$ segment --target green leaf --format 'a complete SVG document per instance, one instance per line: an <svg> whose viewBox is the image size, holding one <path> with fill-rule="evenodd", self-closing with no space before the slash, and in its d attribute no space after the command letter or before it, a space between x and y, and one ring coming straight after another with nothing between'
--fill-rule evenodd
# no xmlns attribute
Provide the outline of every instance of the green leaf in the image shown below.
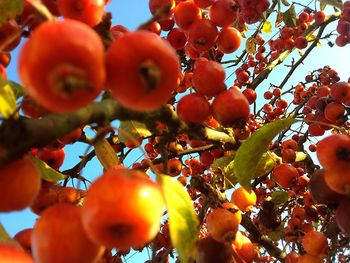
<svg viewBox="0 0 350 263"><path fill-rule="evenodd" d="M9 20L14 18L18 15L22 13L24 6L24 0L0 0L0 26Z"/></svg>
<svg viewBox="0 0 350 263"><path fill-rule="evenodd" d="M269 151L265 153L263 153L263 154L257 165L253 178L257 178L266 174L270 172L276 166L281 163L282 163L282 159L274 153Z"/></svg>
<svg viewBox="0 0 350 263"><path fill-rule="evenodd" d="M136 140L141 137L146 137L151 135L151 133L144 124L136 121L122 121L119 128L119 141L122 142L129 142L133 140Z"/></svg>
<svg viewBox="0 0 350 263"><path fill-rule="evenodd" d="M0 224L0 243L3 242L5 242L11 240L11 237L10 236L5 229L1 223Z"/></svg>
<svg viewBox="0 0 350 263"><path fill-rule="evenodd" d="M0 221L0 244L3 243L5 243L10 244L19 248L22 248L20 244L17 241L10 237L10 236L5 229L1 223Z"/></svg>
<svg viewBox="0 0 350 263"><path fill-rule="evenodd" d="M234 173L234 164L235 152L231 152L227 155L219 158L214 161L210 168L211 170L216 171L220 171L224 177L228 182L227 188L229 189L234 187L237 183L237 179Z"/></svg>
<svg viewBox="0 0 350 263"><path fill-rule="evenodd" d="M271 231L266 235L273 241L279 241L281 239L283 232L283 225L281 224L276 230L272 231Z"/></svg>
<svg viewBox="0 0 350 263"><path fill-rule="evenodd" d="M294 27L296 26L296 16L295 6L292 4L289 9L284 12L283 15L283 21L287 26Z"/></svg>
<svg viewBox="0 0 350 263"><path fill-rule="evenodd" d="M116 153L112 147L109 143L105 138L104 138L97 141L94 146L95 152L98 159L104 168L108 170L118 164L120 164L120 162Z"/></svg>
<svg viewBox="0 0 350 263"><path fill-rule="evenodd" d="M186 263L194 259L196 251L196 243L199 237L199 222L195 213L192 201L190 197L180 182L166 175L161 175L157 177L162 188L165 201L167 208L169 219L169 223L170 235L173 246L175 247L179 255L181 262Z"/></svg>
<svg viewBox="0 0 350 263"><path fill-rule="evenodd" d="M235 157L235 152L231 152L227 155L216 159L215 160L212 164L210 168L211 170L218 171L220 170L221 171L233 161Z"/></svg>
<svg viewBox="0 0 350 263"><path fill-rule="evenodd" d="M61 180L63 180L67 178L67 175L65 175L53 169L47 164L41 160L37 158L33 157L35 163L39 169L41 174L41 178L47 181L51 182L55 182Z"/></svg>
<svg viewBox="0 0 350 263"><path fill-rule="evenodd" d="M320 4L320 10L322 10L322 11L326 8L327 4L327 3L321 1Z"/></svg>
<svg viewBox="0 0 350 263"><path fill-rule="evenodd" d="M2 79L0 79L0 114L6 119L12 116L16 117L17 115L18 117L16 103L16 98L12 88L11 87L8 82Z"/></svg>
<svg viewBox="0 0 350 263"><path fill-rule="evenodd" d="M267 124L253 133L251 137L244 141L237 151L235 159L234 171L239 183L246 189L250 189L251 185L250 184L251 179L253 178L256 172L258 164L263 155L268 149L268 145L277 134L284 129L288 127L298 121L293 118L288 118L280 120Z"/></svg>
<svg viewBox="0 0 350 263"><path fill-rule="evenodd" d="M19 84L13 81L8 81L8 83L11 87L13 91L16 98L17 100L20 97L24 96L25 92L24 93L24 88Z"/></svg>
<svg viewBox="0 0 350 263"><path fill-rule="evenodd" d="M320 8L322 4L325 8L325 6L328 5L335 7L339 9L342 9L343 8L343 4L342 0L318 0L320 3ZM322 7L321 10L323 10Z"/></svg>
<svg viewBox="0 0 350 263"><path fill-rule="evenodd" d="M290 3L286 0L281 0L282 4L286 6L290 6Z"/></svg>
<svg viewBox="0 0 350 263"><path fill-rule="evenodd" d="M261 31L264 33L268 34L272 33L272 23L268 20L267 19L264 23Z"/></svg>
<svg viewBox="0 0 350 263"><path fill-rule="evenodd" d="M285 191L274 191L273 193L272 191L271 197L271 201L277 205L282 204L283 204L289 200L289 193Z"/></svg>

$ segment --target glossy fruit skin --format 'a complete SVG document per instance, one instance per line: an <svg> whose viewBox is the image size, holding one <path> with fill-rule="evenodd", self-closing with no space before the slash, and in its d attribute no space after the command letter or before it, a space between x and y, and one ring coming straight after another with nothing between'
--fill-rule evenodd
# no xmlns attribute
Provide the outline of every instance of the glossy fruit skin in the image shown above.
<svg viewBox="0 0 350 263"><path fill-rule="evenodd" d="M241 124L247 120L250 112L249 103L245 96L237 89L230 89L221 92L216 96L211 106L213 116L222 126L226 127L230 127Z"/></svg>
<svg viewBox="0 0 350 263"><path fill-rule="evenodd" d="M104 250L102 247L92 242L87 236L83 228L81 220L81 207L68 204L56 204L43 212L39 219L35 223L32 235L32 247L33 257L37 263L59 263L63 262L67 263L86 262L95 262L102 254Z"/></svg>
<svg viewBox="0 0 350 263"><path fill-rule="evenodd" d="M4 166L0 167L0 190L1 194L0 205L0 212L6 212L18 210L22 210L31 204L34 200L39 192L41 183L40 173L33 160L29 156L25 156L20 159L12 162Z"/></svg>
<svg viewBox="0 0 350 263"><path fill-rule="evenodd" d="M108 87L111 91L114 98L127 108L139 111L147 111L154 110L166 103L177 86L179 77L180 67L179 61L175 50L166 42L157 35L147 31L137 31L126 33L113 43L109 49L106 56L107 80Z"/></svg>
<svg viewBox="0 0 350 263"><path fill-rule="evenodd" d="M220 63L202 58L195 61L192 78L193 85L198 93L203 95L210 96L215 96L226 88L224 83L226 74L224 69Z"/></svg>
<svg viewBox="0 0 350 263"><path fill-rule="evenodd" d="M239 187L232 193L231 198L231 202L235 204L241 211L249 211L255 204L257 200L257 198L255 192L252 190L248 191L242 187Z"/></svg>
<svg viewBox="0 0 350 263"><path fill-rule="evenodd" d="M318 256L324 254L325 250L326 249L328 245L326 236L321 232L320 232L313 230L306 233L302 240L302 243L303 247L307 253L314 256Z"/></svg>
<svg viewBox="0 0 350 263"><path fill-rule="evenodd" d="M218 31L215 25L211 20L205 19L199 19L193 22L188 30L188 41L193 48L198 52L202 52L207 51L214 46L215 43L218 37Z"/></svg>
<svg viewBox="0 0 350 263"><path fill-rule="evenodd" d="M210 105L208 101L205 97L201 95L196 93L194 93L186 95L179 100L177 107L177 112L180 119L187 123L201 124L202 123L209 117L210 113Z"/></svg>
<svg viewBox="0 0 350 263"><path fill-rule="evenodd" d="M219 34L217 41L218 48L222 51L222 52L227 54L232 53L237 50L240 46L242 41L242 36L241 34L236 28L232 27L224 27Z"/></svg>
<svg viewBox="0 0 350 263"><path fill-rule="evenodd" d="M16 48L19 44L21 40L21 34L20 34L13 40L5 46L2 46L11 38L12 38L15 33L20 31L20 29L16 21L17 20L12 19L0 26L0 45L2 48L1 52L2 51L10 51Z"/></svg>
<svg viewBox="0 0 350 263"><path fill-rule="evenodd" d="M93 183L88 190L83 207L83 224L86 231L90 238L98 244L104 245L108 248L125 249L132 247L137 248L142 247L154 238L159 230L160 224L160 220L163 214L164 201L160 187L155 182L151 181L145 173L135 170L130 170L123 168L112 168L106 172Z"/></svg>
<svg viewBox="0 0 350 263"><path fill-rule="evenodd" d="M235 239L236 233L237 233L239 224L241 220L241 214L239 210L235 213L232 212L223 208L215 208L208 214L206 219L208 232L212 237L214 239L219 242L226 243L224 242L229 242Z"/></svg>
<svg viewBox="0 0 350 263"><path fill-rule="evenodd" d="M238 254L240 258L244 260L244 262L248 263L252 263L256 254L256 251L253 244L250 239L241 233L241 231L238 231L235 239L232 243L233 248L235 249ZM238 262L242 262L238 259L237 260Z"/></svg>
<svg viewBox="0 0 350 263"><path fill-rule="evenodd" d="M337 224L341 231L345 234L349 236L350 234L350 224L349 220L350 216L350 199L348 198L344 198L337 207L335 216Z"/></svg>
<svg viewBox="0 0 350 263"><path fill-rule="evenodd" d="M298 263L322 263L324 262L323 258L319 256L315 256L308 254L303 254L305 255L301 255L298 259Z"/></svg>
<svg viewBox="0 0 350 263"><path fill-rule="evenodd" d="M33 31L30 38L24 45L20 51L18 65L19 76L29 95L50 111L67 113L78 109L86 105L94 100L98 96L104 85L105 78L104 55L104 50L102 42L100 38L94 30L85 24L74 20L66 19L61 21L48 21L43 23Z"/></svg>
<svg viewBox="0 0 350 263"><path fill-rule="evenodd" d="M350 105L350 83L344 82L338 82L331 85L331 96L336 102L345 103L346 105Z"/></svg>
<svg viewBox="0 0 350 263"><path fill-rule="evenodd" d="M317 156L321 164L325 170L325 179L330 188L338 193L345 194L347 190L350 186L350 175L349 171L350 165L350 136L342 134L336 134L327 137L317 143Z"/></svg>
<svg viewBox="0 0 350 263"><path fill-rule="evenodd" d="M4 243L0 243L0 257L1 263L34 263L34 261L31 257L30 255L20 248L16 246L9 244Z"/></svg>
<svg viewBox="0 0 350 263"><path fill-rule="evenodd" d="M31 247L32 243L31 240L32 228L28 228L28 229L21 230L20 232L16 233L16 235L12 238L15 240L21 245L23 249L30 253L31 253Z"/></svg>
<svg viewBox="0 0 350 263"><path fill-rule="evenodd" d="M174 10L174 18L175 22L180 28L184 30L188 30L193 23L197 20L201 19L201 17L202 13L200 8L191 0L192 1L183 1L177 4Z"/></svg>
<svg viewBox="0 0 350 263"><path fill-rule="evenodd" d="M274 179L280 186L284 188L288 188L292 187L295 183L298 176L298 173L295 167L290 164L286 163L282 163L274 168L272 175Z"/></svg>
<svg viewBox="0 0 350 263"><path fill-rule="evenodd" d="M311 177L308 185L312 198L316 203L329 205L333 204L338 204L342 198L344 196L332 190L328 185L325 180L325 174L323 169L320 169L313 173Z"/></svg>
<svg viewBox="0 0 350 263"><path fill-rule="evenodd" d="M218 262L223 263L232 263L236 262L233 256L231 247L220 242L215 241L211 236L207 236L207 237L199 240L197 245L198 251L196 259L196 263L214 263Z"/></svg>
<svg viewBox="0 0 350 263"><path fill-rule="evenodd" d="M238 6L235 0L218 0L213 3L213 4L210 9L210 17L213 22L218 26L223 27L227 27L234 23L238 16Z"/></svg>
<svg viewBox="0 0 350 263"><path fill-rule="evenodd" d="M102 19L104 12L104 8L105 4L104 1L98 0L57 0L57 5L60 12L63 17L80 21L90 26L94 26L98 24Z"/></svg>
<svg viewBox="0 0 350 263"><path fill-rule="evenodd" d="M172 13L175 6L175 1L173 0L149 0L149 6L150 12L154 15L158 12L162 12L169 15Z"/></svg>
<svg viewBox="0 0 350 263"><path fill-rule="evenodd" d="M37 153L36 152L36 157L37 157L43 161L47 164L52 168L56 170L57 170L60 168L64 161L65 157L65 152L63 148L61 149L55 150L51 150L47 148L42 148L44 149L39 149Z"/></svg>

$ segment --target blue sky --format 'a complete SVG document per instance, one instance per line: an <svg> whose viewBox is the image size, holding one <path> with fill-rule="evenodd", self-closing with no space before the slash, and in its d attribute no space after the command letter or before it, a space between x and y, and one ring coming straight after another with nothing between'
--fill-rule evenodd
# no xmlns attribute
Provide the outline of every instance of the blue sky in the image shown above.
<svg viewBox="0 0 350 263"><path fill-rule="evenodd" d="M312 53L307 59L305 64L299 67L289 83L289 85L296 85L299 79L304 79L305 75L312 70L328 65L337 70L342 80L347 80L350 76L350 70L349 66L350 52L349 46L342 48L335 47L331 48L324 42L322 42L322 47ZM113 25L122 24L130 29L134 29L150 17L150 13L148 9L148 0L113 0L107 7L108 11L112 12L113 16ZM0 221L12 236L19 231L26 228L32 227L36 217L28 209L23 211L5 214L0 212ZM86 149L83 144L78 147L74 146L66 146L66 152L67 156L61 171L70 168L79 161L77 156L82 155ZM282 81L281 74L287 70L283 65L280 65L278 70L272 73L271 77L261 85L258 90L266 90L271 82L278 84ZM95 158L83 171L84 175L93 178L101 174L102 169ZM12 61L8 69L8 79L18 81L16 70L17 50L12 53ZM147 253L143 253L130 259L126 262L142 262L148 259ZM228 78L227 85L231 86L235 78ZM298 1L304 4L310 1ZM139 156L135 155L130 156L130 159ZM285 61L290 62L290 57ZM273 35L267 35L267 39ZM327 9L331 12L333 9ZM232 68L227 74L233 70Z"/></svg>

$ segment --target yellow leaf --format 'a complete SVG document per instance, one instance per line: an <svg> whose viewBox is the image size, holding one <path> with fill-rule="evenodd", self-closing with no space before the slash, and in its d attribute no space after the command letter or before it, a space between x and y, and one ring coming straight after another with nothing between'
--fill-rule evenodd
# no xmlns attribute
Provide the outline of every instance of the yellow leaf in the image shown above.
<svg viewBox="0 0 350 263"><path fill-rule="evenodd" d="M17 110L16 105L16 98L14 93L11 87L7 82L3 81L1 81L0 88L0 114L6 119L12 116L16 117L19 115L15 113Z"/></svg>
<svg viewBox="0 0 350 263"><path fill-rule="evenodd" d="M272 33L272 23L268 20L266 20L263 25L262 30L262 32L268 34Z"/></svg>
<svg viewBox="0 0 350 263"><path fill-rule="evenodd" d="M256 50L256 43L254 38L253 37L249 37L246 41L245 50L246 48L247 53L252 54L254 54Z"/></svg>
<svg viewBox="0 0 350 263"><path fill-rule="evenodd" d="M94 146L96 155L98 159L104 168L108 170L109 169L120 163L120 162L116 153L112 147L106 139L101 139L96 142Z"/></svg>

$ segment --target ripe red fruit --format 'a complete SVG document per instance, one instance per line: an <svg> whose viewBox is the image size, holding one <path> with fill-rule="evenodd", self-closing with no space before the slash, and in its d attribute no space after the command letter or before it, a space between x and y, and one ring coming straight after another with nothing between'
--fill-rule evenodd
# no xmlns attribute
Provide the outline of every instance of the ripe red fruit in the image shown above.
<svg viewBox="0 0 350 263"><path fill-rule="evenodd" d="M245 188L241 187L239 187L232 193L231 198L231 202L237 206L241 211L247 211L252 209L252 206L256 205L257 197L254 191L252 190L247 191Z"/></svg>
<svg viewBox="0 0 350 263"><path fill-rule="evenodd" d="M208 232L216 241L224 243L229 242L235 239L236 234L238 230L239 223L241 222L241 213L237 208L237 212L235 213L232 212L223 208L215 208L207 215L206 220Z"/></svg>
<svg viewBox="0 0 350 263"><path fill-rule="evenodd" d="M213 4L216 1L214 0L194 0L194 2L198 7L202 8L206 8Z"/></svg>
<svg viewBox="0 0 350 263"><path fill-rule="evenodd" d="M64 18L68 18L80 21L90 26L94 26L98 24L102 19L104 12L104 8L105 4L104 1L98 0L74 0L76 1L68 0L56 0L59 11Z"/></svg>
<svg viewBox="0 0 350 263"><path fill-rule="evenodd" d="M34 263L34 261L31 256L22 249L14 245L5 243L0 243L0 255L1 263Z"/></svg>
<svg viewBox="0 0 350 263"><path fill-rule="evenodd" d="M235 28L233 27L226 27L221 30L216 43L217 44L219 49L224 53L232 53L237 50L240 46L242 41L242 36L240 32Z"/></svg>
<svg viewBox="0 0 350 263"><path fill-rule="evenodd" d="M32 251L35 262L42 263L57 263L64 262L68 263L85 262L94 262L102 255L104 248L92 242L88 237L83 228L81 220L81 208L70 204L57 204L45 210L35 224L32 235Z"/></svg>
<svg viewBox="0 0 350 263"><path fill-rule="evenodd" d="M169 159L167 164L168 166L168 173L169 175L174 177L180 175L182 168L182 162L179 160L175 158L171 158L173 159Z"/></svg>
<svg viewBox="0 0 350 263"><path fill-rule="evenodd" d="M176 5L174 12L174 19L176 24L181 28L185 30L189 29L190 26L197 20L201 19L202 13L201 14L201 9L191 0L189 1L183 1Z"/></svg>
<svg viewBox="0 0 350 263"><path fill-rule="evenodd" d="M235 0L218 0L213 3L213 4L210 9L210 19L218 26L223 27L227 27L234 23L236 20L238 16L238 6Z"/></svg>
<svg viewBox="0 0 350 263"><path fill-rule="evenodd" d="M295 41L295 47L299 49L303 49L307 47L308 43L307 39L303 36L300 36L296 38Z"/></svg>
<svg viewBox="0 0 350 263"><path fill-rule="evenodd" d="M170 30L167 36L167 39L174 48L174 49L178 50L183 48L185 45L187 41L187 38L185 34L181 29L177 28L174 28Z"/></svg>
<svg viewBox="0 0 350 263"><path fill-rule="evenodd" d="M328 106L325 107L324 114L326 119L332 122L336 122L340 120L344 114L345 112L345 108L343 104L336 102L332 102L326 105Z"/></svg>
<svg viewBox="0 0 350 263"><path fill-rule="evenodd" d="M136 31L134 32L126 33L113 43L109 49L106 57L107 79L108 88L110 88L113 96L124 106L133 110L144 111L155 110L168 101L178 84L180 68L179 61L175 51L171 46L157 35L147 31Z"/></svg>
<svg viewBox="0 0 350 263"><path fill-rule="evenodd" d="M160 224L160 220L163 214L163 198L161 190L159 186L148 178L146 174L140 171L121 168L112 168L92 183L87 193L84 204L82 214L83 225L88 235L94 242L110 248L123 249L127 249L131 247L137 248L142 247L154 238L159 230Z"/></svg>
<svg viewBox="0 0 350 263"><path fill-rule="evenodd" d="M34 200L39 192L41 183L40 173L34 162L34 160L28 156L25 156L20 159L12 162L4 166L0 167L0 191L1 195L0 202L0 212L6 212L18 210L22 210L31 204Z"/></svg>
<svg viewBox="0 0 350 263"><path fill-rule="evenodd" d="M175 0L149 0L149 8L153 16L154 15L156 14L162 16L162 13L164 16L169 15L173 13L175 5Z"/></svg>
<svg viewBox="0 0 350 263"><path fill-rule="evenodd" d="M225 82L224 84L226 74L224 69L220 63L202 58L195 61L192 79L193 85L198 93L203 95L210 96L214 96L225 89Z"/></svg>
<svg viewBox="0 0 350 263"><path fill-rule="evenodd" d="M295 252L291 252L287 254L285 259L285 263L298 263L298 259L300 258L300 254L299 254Z"/></svg>
<svg viewBox="0 0 350 263"><path fill-rule="evenodd" d="M38 150L37 154L36 152L36 157L37 157L43 161L47 164L52 168L56 170L57 170L60 168L64 161L65 157L65 153L64 149L52 150L45 148Z"/></svg>
<svg viewBox="0 0 350 263"><path fill-rule="evenodd" d="M196 263L210 263L215 262L226 263L230 263L235 262L235 260L232 253L232 249L231 246L225 244L220 242L215 241L211 236L208 236L204 238L199 240L197 246L198 252L196 256Z"/></svg>
<svg viewBox="0 0 350 263"><path fill-rule="evenodd" d="M306 233L302 240L302 243L303 247L308 254L315 256L319 256L323 254L328 246L326 236L321 232L315 231L313 230Z"/></svg>
<svg viewBox="0 0 350 263"><path fill-rule="evenodd" d="M22 230L17 233L16 234L13 238L15 240L19 243L24 250L30 253L31 253L32 239L31 237L33 228L29 228L27 229Z"/></svg>
<svg viewBox="0 0 350 263"><path fill-rule="evenodd" d="M326 14L322 11L317 11L314 16L315 22L319 24L323 23L325 20Z"/></svg>
<svg viewBox="0 0 350 263"><path fill-rule="evenodd" d="M5 23L0 26L0 43L1 51L10 51L14 49L19 45L21 38L21 34L18 34L14 39L13 37L16 33L20 32L20 29L16 21L17 20L11 19ZM11 40L8 44L8 42L11 38ZM6 46L3 45L7 43Z"/></svg>
<svg viewBox="0 0 350 263"><path fill-rule="evenodd" d="M242 92L243 94L247 99L249 103L249 104L253 104L256 101L257 95L255 91L256 90L250 89L252 88L248 88L246 89Z"/></svg>
<svg viewBox="0 0 350 263"><path fill-rule="evenodd" d="M177 112L180 119L187 123L201 124L202 123L209 117L210 113L210 105L207 99L203 96L199 94L193 93L191 94L186 95L179 100L177 107Z"/></svg>
<svg viewBox="0 0 350 263"><path fill-rule="evenodd" d="M230 127L242 124L242 122L245 122L248 118L250 112L249 103L245 96L238 89L235 88L223 91L216 96L211 106L213 116L222 126L226 127Z"/></svg>
<svg viewBox="0 0 350 263"><path fill-rule="evenodd" d="M100 38L94 30L88 26L80 22L67 19L60 21L48 21L43 23L33 31L31 36L21 49L18 64L19 76L30 95L42 105L49 110L56 112L70 112L79 109L94 100L99 94L103 87L105 78L104 59L104 52L103 45Z"/></svg>
<svg viewBox="0 0 350 263"><path fill-rule="evenodd" d="M237 262L240 262L253 263L256 254L256 250L253 243L252 242L249 238L244 235L243 235L241 231L238 231L235 239L232 243L232 246L238 254L239 256L240 257L236 258Z"/></svg>
<svg viewBox="0 0 350 263"><path fill-rule="evenodd" d="M341 171L343 174L348 172L350 168L350 136L342 134L332 135L327 137L319 142L318 141L317 148L317 156L321 164L326 170Z"/></svg>
<svg viewBox="0 0 350 263"><path fill-rule="evenodd" d="M272 174L273 178L278 184L284 188L288 188L292 187L295 183L298 176L298 172L297 169L290 164L286 163L282 163L274 168Z"/></svg>
<svg viewBox="0 0 350 263"><path fill-rule="evenodd" d="M205 19L200 19L193 22L193 23L188 30L188 40L190 44L196 51L201 52L207 51L214 46L215 43L218 37L218 31L215 25L211 20Z"/></svg>
<svg viewBox="0 0 350 263"><path fill-rule="evenodd" d="M328 185L325 180L325 176L323 168L313 173L311 177L308 185L312 198L316 203L329 205L332 204L338 204L341 199L344 196L332 190Z"/></svg>
<svg viewBox="0 0 350 263"><path fill-rule="evenodd" d="M338 82L336 83L331 85L331 96L336 102L343 103L350 105L350 83L346 82Z"/></svg>
<svg viewBox="0 0 350 263"><path fill-rule="evenodd" d="M343 199L338 206L336 210L336 214L335 215L337 224L341 231L347 235L350 235L350 220L349 222L350 214L350 199L348 198L343 198Z"/></svg>

